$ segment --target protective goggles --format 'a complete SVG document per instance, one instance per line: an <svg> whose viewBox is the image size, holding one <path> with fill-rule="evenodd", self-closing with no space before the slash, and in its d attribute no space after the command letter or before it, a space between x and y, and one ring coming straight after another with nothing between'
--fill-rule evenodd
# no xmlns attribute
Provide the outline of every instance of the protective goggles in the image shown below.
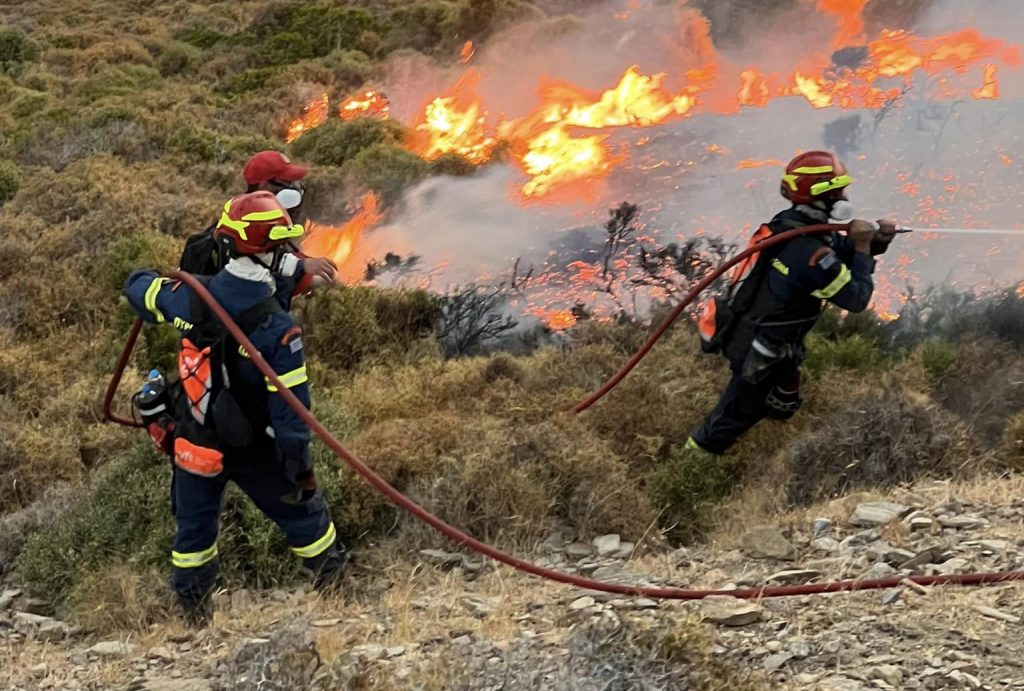
<svg viewBox="0 0 1024 691"><path fill-rule="evenodd" d="M300 224L292 224L290 225L276 225L271 228L269 232L268 239L272 241L279 241L300 238L304 233L304 227Z"/></svg>
<svg viewBox="0 0 1024 691"><path fill-rule="evenodd" d="M843 188L849 186L852 182L851 176L844 174L832 178L831 180L819 182L811 186L810 191L811 195L816 197L831 191Z"/></svg>

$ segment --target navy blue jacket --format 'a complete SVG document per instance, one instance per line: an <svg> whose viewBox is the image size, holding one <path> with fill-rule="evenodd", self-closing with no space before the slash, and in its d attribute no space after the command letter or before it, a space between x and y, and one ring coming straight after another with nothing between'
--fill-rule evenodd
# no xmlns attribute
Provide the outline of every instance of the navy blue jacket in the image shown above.
<svg viewBox="0 0 1024 691"><path fill-rule="evenodd" d="M131 274L126 283L124 293L135 312L148 323L171 323L185 336L202 315L196 313L198 301L189 287L183 283L164 278L154 270L140 270ZM311 402L300 328L292 316L285 311L269 315L248 337L282 381L308 409ZM274 438L284 459L305 465L308 461L309 428L282 399L273 385L263 377L242 348L228 356L235 358L231 370L237 372L247 390L265 391L270 424ZM231 316L235 317L271 297L274 291L268 284L244 279L222 270L209 281L208 289Z"/></svg>

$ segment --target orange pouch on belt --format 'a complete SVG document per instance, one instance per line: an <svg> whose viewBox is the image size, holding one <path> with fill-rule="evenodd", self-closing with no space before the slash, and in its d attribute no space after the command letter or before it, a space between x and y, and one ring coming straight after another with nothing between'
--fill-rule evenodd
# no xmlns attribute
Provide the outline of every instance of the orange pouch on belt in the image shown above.
<svg viewBox="0 0 1024 691"><path fill-rule="evenodd" d="M174 462L176 466L189 473L204 477L215 477L223 471L223 454L217 450L195 444L182 437L177 437L174 443Z"/></svg>

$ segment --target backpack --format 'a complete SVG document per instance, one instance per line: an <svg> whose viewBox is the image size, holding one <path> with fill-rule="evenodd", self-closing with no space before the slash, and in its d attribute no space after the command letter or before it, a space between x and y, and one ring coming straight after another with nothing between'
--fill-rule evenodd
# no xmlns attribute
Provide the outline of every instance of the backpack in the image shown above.
<svg viewBox="0 0 1024 691"><path fill-rule="evenodd" d="M750 311L767 275L767 269L780 247L776 245L765 252L755 252L732 269L726 277L727 285L723 294L716 296L705 304L698 323L702 352L712 354L722 352L733 333L741 317ZM748 244L748 249L777 234L803 225L791 219L777 218L770 223L762 224L752 235Z"/></svg>
<svg viewBox="0 0 1024 691"><path fill-rule="evenodd" d="M203 231L192 235L187 238L179 263L180 270L199 276L212 276L222 267L221 262L222 251L214 235L215 226L212 225Z"/></svg>
<svg viewBox="0 0 1024 691"><path fill-rule="evenodd" d="M178 361L178 392L174 406L174 417L177 424L174 446L175 465L195 474L210 477L221 472L223 453L228 450L244 448L252 444L255 438L251 416L238 401L249 403L245 407L252 408L252 395L236 396L233 392L229 354L233 352L245 352L196 295L192 314L200 316L191 329L181 337ZM271 297L238 314L235 320L245 335L254 332L268 316L282 311L278 302ZM207 285L211 277L199 276L200 281Z"/></svg>

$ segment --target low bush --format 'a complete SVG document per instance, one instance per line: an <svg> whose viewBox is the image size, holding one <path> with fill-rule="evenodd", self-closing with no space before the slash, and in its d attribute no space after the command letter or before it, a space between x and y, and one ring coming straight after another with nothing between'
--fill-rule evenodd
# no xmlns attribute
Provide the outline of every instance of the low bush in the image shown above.
<svg viewBox="0 0 1024 691"><path fill-rule="evenodd" d="M20 186L21 178L21 173L15 165L8 161L0 161L0 206L12 199L16 194Z"/></svg>
<svg viewBox="0 0 1024 691"><path fill-rule="evenodd" d="M388 357L399 357L417 342L431 336L437 314L437 309L432 297L422 291L380 290L362 287L350 288L340 286L331 290L316 293L300 306L300 320L304 327L304 338L308 350L319 366L332 371L348 371L365 362Z"/></svg>
<svg viewBox="0 0 1024 691"><path fill-rule="evenodd" d="M291 147L295 157L322 165L341 166L355 159L360 153L377 145L394 145L402 140L403 130L401 125L392 120L382 120L371 118L361 118L350 121L333 119L299 139Z"/></svg>
<svg viewBox="0 0 1024 691"><path fill-rule="evenodd" d="M0 69L6 72L10 72L20 67L25 63L35 61L39 55L38 47L21 29L12 27L0 28Z"/></svg>
<svg viewBox="0 0 1024 691"><path fill-rule="evenodd" d="M698 450L678 446L674 448L669 456L648 478L648 490L653 507L662 512L660 521L674 538L691 538L704 532L709 526L706 513L709 508L727 498L739 484L741 477L741 469L735 458L714 455Z"/></svg>
<svg viewBox="0 0 1024 691"><path fill-rule="evenodd" d="M385 204L393 204L399 201L404 191L427 175L429 170L428 164L417 155L398 145L379 143L364 149L345 165L345 170L352 178L357 185L376 192Z"/></svg>
<svg viewBox="0 0 1024 691"><path fill-rule="evenodd" d="M30 536L17 562L20 574L36 593L50 598L63 598L77 593L84 605L91 600L86 594L98 587L109 592L109 583L95 581L95 574L114 564L126 565L133 573L168 572L174 524L170 511L170 469L166 458L157 456L147 442L100 472L87 499L49 526L48 530ZM229 485L223 504L221 528L218 540L222 578L229 584L262 587L294 581L301 573L300 564L294 559L280 530L234 485ZM328 467L318 466L318 479L334 515L341 539L351 542L358 530L343 521L346 490L342 485L340 475Z"/></svg>
<svg viewBox="0 0 1024 691"><path fill-rule="evenodd" d="M791 442L791 476L787 496L791 503L801 505L832 498L855 490L894 486L923 477L946 477L964 470L965 465L972 457L973 445L965 425L954 416L924 401L915 401L900 391L890 388L853 399L844 399L840 409L820 422L815 433Z"/></svg>

